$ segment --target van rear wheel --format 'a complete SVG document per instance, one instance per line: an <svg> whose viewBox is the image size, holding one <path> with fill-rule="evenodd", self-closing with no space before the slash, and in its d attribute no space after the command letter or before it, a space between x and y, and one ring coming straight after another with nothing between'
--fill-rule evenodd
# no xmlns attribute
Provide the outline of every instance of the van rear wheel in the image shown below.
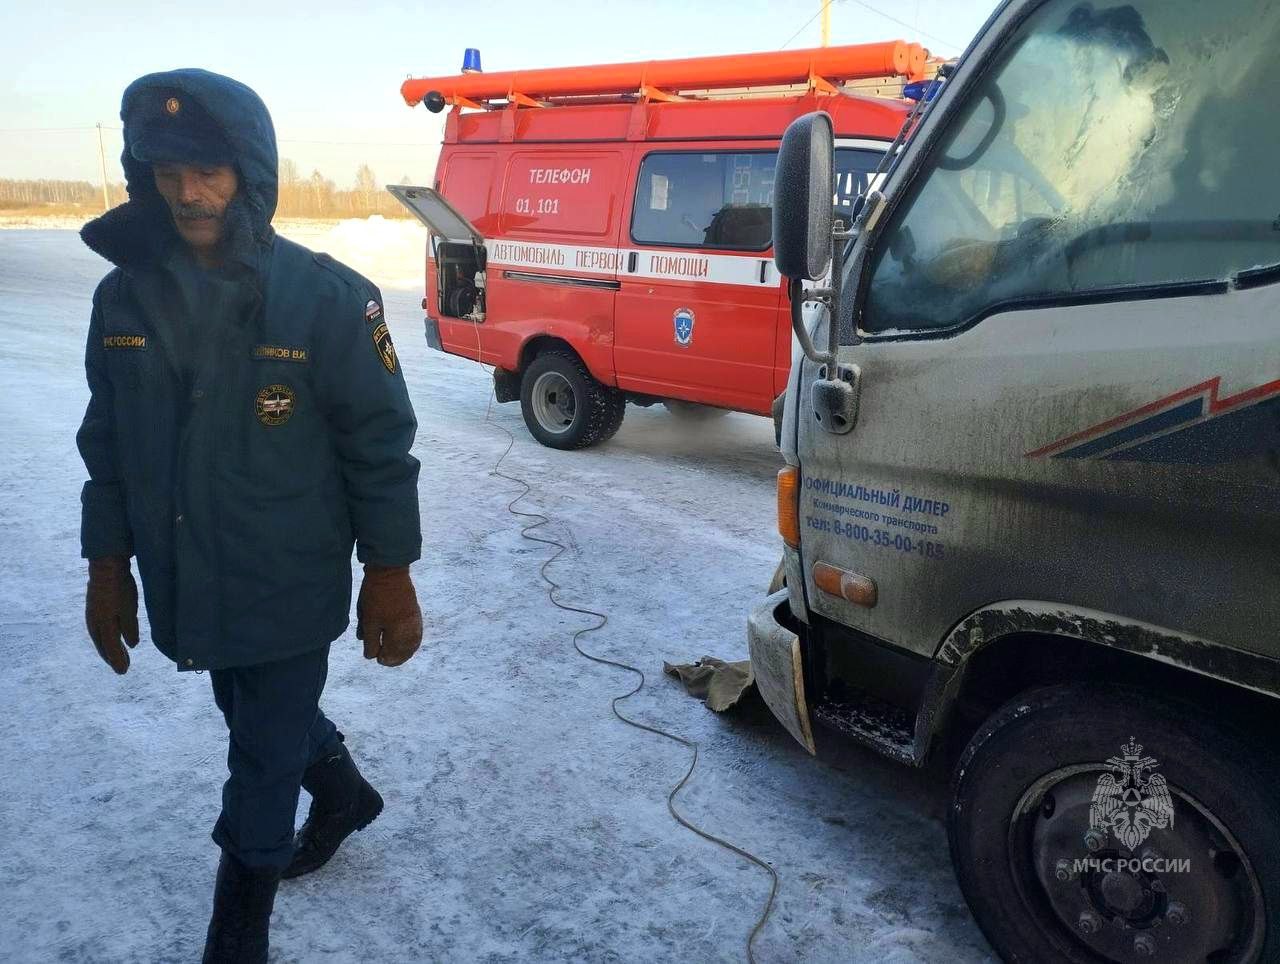
<svg viewBox="0 0 1280 964"><path fill-rule="evenodd" d="M1126 687L1072 684L1032 690L1007 703L980 728L956 766L948 828L952 857L962 891L981 929L1003 959L1013 962L1206 962L1231 964L1280 959L1280 825L1273 814L1276 785L1268 752L1226 725L1205 718L1204 712Z"/></svg>
<svg viewBox="0 0 1280 964"><path fill-rule="evenodd" d="M606 440L618 431L625 413L625 398L622 393L597 381L578 357L568 350L552 350L538 355L526 368L521 379L521 409L526 425L533 436L543 445L564 450L584 448Z"/></svg>

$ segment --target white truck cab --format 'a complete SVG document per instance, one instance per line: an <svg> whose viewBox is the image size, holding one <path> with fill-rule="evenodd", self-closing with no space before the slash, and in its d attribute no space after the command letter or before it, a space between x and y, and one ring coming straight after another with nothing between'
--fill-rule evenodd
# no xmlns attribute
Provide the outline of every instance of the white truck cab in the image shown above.
<svg viewBox="0 0 1280 964"><path fill-rule="evenodd" d="M782 420L778 510L787 585L752 612L748 635L758 686L774 714L809 751L832 734L860 741L910 766L954 747L958 751L948 833L961 888L991 945L1008 961L1280 961L1280 816L1275 737L1280 730L1280 176L1274 52L1280 48L1280 4L1263 0L1009 0L1001 5L892 152L885 181L860 201L851 231L832 233L831 124L819 113L795 120L780 148L774 213L775 263L792 284L797 340ZM830 288L802 287L825 277L835 252Z"/></svg>

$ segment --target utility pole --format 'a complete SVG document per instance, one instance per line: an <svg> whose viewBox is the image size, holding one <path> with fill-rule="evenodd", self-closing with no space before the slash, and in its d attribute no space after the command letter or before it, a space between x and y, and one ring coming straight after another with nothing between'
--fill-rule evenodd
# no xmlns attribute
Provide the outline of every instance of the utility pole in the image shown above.
<svg viewBox="0 0 1280 964"><path fill-rule="evenodd" d="M830 40L830 9L831 5L834 0L825 0L821 13L821 46L825 47L829 46Z"/></svg>
<svg viewBox="0 0 1280 964"><path fill-rule="evenodd" d="M104 209L104 212L109 211L110 205L105 158L105 151L103 141L102 126L100 122L96 125L98 136Z"/></svg>

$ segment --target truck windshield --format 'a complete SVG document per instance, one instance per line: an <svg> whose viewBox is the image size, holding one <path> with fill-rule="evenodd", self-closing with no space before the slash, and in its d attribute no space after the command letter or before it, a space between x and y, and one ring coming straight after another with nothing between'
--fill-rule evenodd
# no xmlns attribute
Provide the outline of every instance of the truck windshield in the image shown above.
<svg viewBox="0 0 1280 964"><path fill-rule="evenodd" d="M1051 0L1028 20L957 116L908 197L894 211L875 256L861 326L866 330L947 328L962 324L993 306L1111 289L1225 279L1245 269L1280 262L1280 181L1257 173L1280 153L1280 118L1257 94L1272 85L1272 54L1280 43L1280 7L1260 0L1144 0L1108 7L1071 0Z"/></svg>

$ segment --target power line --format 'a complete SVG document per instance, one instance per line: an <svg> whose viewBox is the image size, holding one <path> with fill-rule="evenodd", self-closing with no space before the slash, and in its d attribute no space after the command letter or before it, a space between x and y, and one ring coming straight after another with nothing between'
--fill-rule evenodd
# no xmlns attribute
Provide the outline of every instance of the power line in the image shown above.
<svg viewBox="0 0 1280 964"><path fill-rule="evenodd" d="M420 148L433 146L431 141L407 142L355 141L320 140L306 139L278 138L278 144L302 144L332 146L373 147L391 147ZM21 133L48 133L57 134L80 133L95 133L98 129L97 125L90 127L58 128L0 128L0 134ZM102 125L101 131L123 132L123 128L116 126Z"/></svg>
<svg viewBox="0 0 1280 964"><path fill-rule="evenodd" d="M955 44L945 39L929 33L912 24L891 15L862 0L849 0L853 3L916 34L958 51L963 51L964 46ZM830 6L840 0L827 0L819 8L779 49L784 49L797 38Z"/></svg>
<svg viewBox="0 0 1280 964"><path fill-rule="evenodd" d="M430 142L392 142L358 141L305 140L282 138L277 143L286 144L304 144L334 146L379 147L411 147L418 148L435 146Z"/></svg>
<svg viewBox="0 0 1280 964"><path fill-rule="evenodd" d="M917 27L882 11L863 0L849 0L855 4L876 14L906 29L911 30L926 38L930 39L959 51L964 51L964 46L955 44L949 41L921 30Z"/></svg>
<svg viewBox="0 0 1280 964"><path fill-rule="evenodd" d="M816 13L797 30L779 49L784 49L811 25L834 0L825 0Z"/></svg>
<svg viewBox="0 0 1280 964"><path fill-rule="evenodd" d="M83 128L16 128L0 129L0 133L92 133L96 131L97 127L85 127ZM103 130L119 130L119 128L104 127Z"/></svg>

